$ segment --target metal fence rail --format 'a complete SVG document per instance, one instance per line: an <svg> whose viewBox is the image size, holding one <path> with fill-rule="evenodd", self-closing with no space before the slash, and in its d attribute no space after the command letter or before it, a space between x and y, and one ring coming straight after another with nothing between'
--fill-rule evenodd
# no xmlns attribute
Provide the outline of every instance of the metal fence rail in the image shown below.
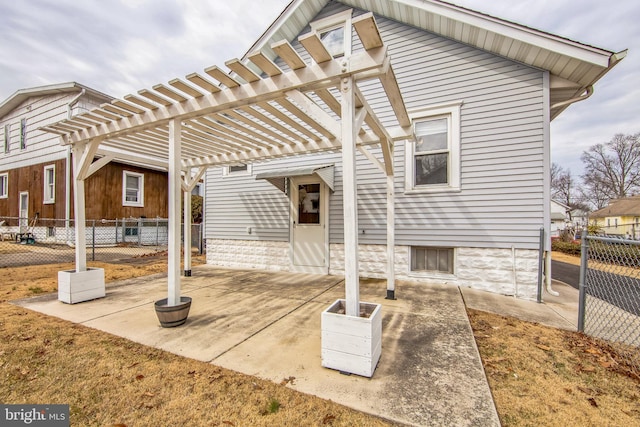
<svg viewBox="0 0 640 427"><path fill-rule="evenodd" d="M630 365L640 371L640 241L628 239L593 236L588 236L585 231L582 238L579 311L578 330L592 336L608 340Z"/></svg>
<svg viewBox="0 0 640 427"><path fill-rule="evenodd" d="M46 264L50 263L71 262L75 261L75 222L71 220L43 219L38 218L32 219L8 217L0 217L0 267ZM88 220L85 225L86 235L87 259L91 261L110 261L131 258L166 251L168 243L168 219L127 218L111 220ZM200 254L203 250L202 224L193 224L191 247L197 249Z"/></svg>

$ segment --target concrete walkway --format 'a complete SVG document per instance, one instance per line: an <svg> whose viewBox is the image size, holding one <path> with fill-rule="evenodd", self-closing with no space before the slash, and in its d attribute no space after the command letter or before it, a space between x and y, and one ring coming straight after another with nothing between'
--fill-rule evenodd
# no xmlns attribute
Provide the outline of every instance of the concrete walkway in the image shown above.
<svg viewBox="0 0 640 427"><path fill-rule="evenodd" d="M289 386L297 390L337 402L361 411L410 425L469 426L498 426L499 421L465 309L465 303L470 307L547 323L555 322L571 330L569 316L548 304L539 304L448 285L433 285L399 282L397 286L398 301L385 300L385 282L377 280L361 280L361 301L382 303L383 317L382 357L372 379L349 375L321 367L320 350L320 313L337 299L345 296L342 277L223 269L200 265L193 270L193 276L182 278L183 294L194 298L186 325L171 329L160 328L152 303L166 296L166 277L159 275L119 282L108 286L106 298L69 306L56 300L56 295L43 296L15 302L27 308L101 330L174 353L277 382L290 378Z"/></svg>

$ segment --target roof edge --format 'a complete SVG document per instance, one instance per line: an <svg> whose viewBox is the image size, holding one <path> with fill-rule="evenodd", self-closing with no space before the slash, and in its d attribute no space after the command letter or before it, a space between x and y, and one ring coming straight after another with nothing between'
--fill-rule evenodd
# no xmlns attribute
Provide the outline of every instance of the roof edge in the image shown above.
<svg viewBox="0 0 640 427"><path fill-rule="evenodd" d="M30 97L57 93L74 92L79 92L84 90L89 94L100 98L104 98L106 102L114 99L114 97L101 92L76 82L65 82L63 83L59 83L34 87L19 89L11 95L0 104L0 118L2 117L15 108L21 103Z"/></svg>

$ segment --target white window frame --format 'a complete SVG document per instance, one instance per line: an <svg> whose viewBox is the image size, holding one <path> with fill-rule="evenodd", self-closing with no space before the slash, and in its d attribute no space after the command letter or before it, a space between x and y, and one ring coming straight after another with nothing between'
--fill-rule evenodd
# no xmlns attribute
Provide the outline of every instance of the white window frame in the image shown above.
<svg viewBox="0 0 640 427"><path fill-rule="evenodd" d="M412 277L442 279L443 280L456 280L457 249L453 247L442 246L416 245L414 246L409 246L408 249L409 260L407 268L408 268L408 276ZM436 270L413 270L413 248L424 248L431 249L448 250L452 251L452 257L451 261L452 265L452 273L443 272Z"/></svg>
<svg viewBox="0 0 640 427"><path fill-rule="evenodd" d="M415 142L409 141L405 144L405 194L413 194L443 192L457 192L461 190L460 181L460 121L462 102L457 102L449 104L434 106L412 111L409 114L414 124L418 122L438 119L443 118L447 118L448 139L448 169L447 184L422 185L418 186L415 185Z"/></svg>
<svg viewBox="0 0 640 427"><path fill-rule="evenodd" d="M322 33L343 27L344 31L343 49L343 53L335 55L333 57L342 57L351 55L352 51L352 27L351 22L353 10L349 8L349 10L344 11L322 19L317 20L310 23L311 31L315 32L319 38Z"/></svg>
<svg viewBox="0 0 640 427"><path fill-rule="evenodd" d="M8 198L8 177L9 179L8 173L1 173L0 176L0 199L4 199Z"/></svg>
<svg viewBox="0 0 640 427"><path fill-rule="evenodd" d="M224 177L247 176L251 176L253 171L252 170L252 164L248 163L246 164L247 168L246 170L238 171L231 171L231 165L225 166L223 167L222 172L222 176ZM233 166L239 166L240 164L236 165Z"/></svg>
<svg viewBox="0 0 640 427"><path fill-rule="evenodd" d="M43 189L43 204L51 204L55 203L55 164L44 166ZM51 182L49 182L49 171L52 171L52 175Z"/></svg>
<svg viewBox="0 0 640 427"><path fill-rule="evenodd" d="M139 173L130 171L123 171L122 194L122 205L132 207L144 207L144 174ZM127 189L127 178L128 176L139 178L138 195L138 201L127 201L126 197Z"/></svg>

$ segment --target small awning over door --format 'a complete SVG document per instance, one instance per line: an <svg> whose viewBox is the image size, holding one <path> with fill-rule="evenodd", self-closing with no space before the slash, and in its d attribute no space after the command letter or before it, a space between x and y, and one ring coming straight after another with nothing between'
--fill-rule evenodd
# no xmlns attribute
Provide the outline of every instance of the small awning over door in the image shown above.
<svg viewBox="0 0 640 427"><path fill-rule="evenodd" d="M286 179L290 177L294 177L312 175L316 175L334 192L334 164L322 165L301 167L285 168L266 172L258 173L255 180L264 179L266 180L282 191L286 193Z"/></svg>

